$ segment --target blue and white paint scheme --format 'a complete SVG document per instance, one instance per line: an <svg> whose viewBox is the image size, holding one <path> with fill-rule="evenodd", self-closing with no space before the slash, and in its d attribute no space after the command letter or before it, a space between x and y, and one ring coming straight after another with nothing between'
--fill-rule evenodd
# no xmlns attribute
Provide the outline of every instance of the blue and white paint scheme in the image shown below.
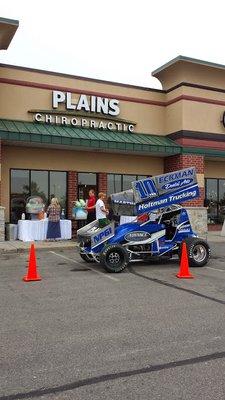
<svg viewBox="0 0 225 400"><path fill-rule="evenodd" d="M177 204L188 200L192 200L199 196L199 189L196 176L195 167L185 169L169 173L138 181L132 183L133 190L128 191L115 194L115 202L112 195L113 203L131 205L133 200L136 207L136 213L138 216L135 221L115 227L113 223L109 224L104 229L99 229L96 221L79 230L78 233L78 238L82 244L81 252L91 256L95 259L101 254L105 246L117 244L126 248L131 258L134 254L139 257L143 254L153 256L158 256L169 255L178 251L181 242L188 237L197 237L192 229L188 214L185 208ZM143 221L139 216L146 213L147 219Z"/></svg>

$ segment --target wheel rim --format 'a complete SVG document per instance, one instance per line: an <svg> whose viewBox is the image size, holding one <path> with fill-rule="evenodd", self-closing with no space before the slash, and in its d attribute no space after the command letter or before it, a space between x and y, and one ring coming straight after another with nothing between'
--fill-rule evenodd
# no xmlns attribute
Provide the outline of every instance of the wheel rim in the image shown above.
<svg viewBox="0 0 225 400"><path fill-rule="evenodd" d="M108 256L108 261L110 265L117 265L121 263L121 255L117 252L111 252Z"/></svg>
<svg viewBox="0 0 225 400"><path fill-rule="evenodd" d="M205 247L206 246L204 246L200 244L199 244L195 246L193 250L193 258L196 262L200 262L204 261L207 256L207 251Z"/></svg>

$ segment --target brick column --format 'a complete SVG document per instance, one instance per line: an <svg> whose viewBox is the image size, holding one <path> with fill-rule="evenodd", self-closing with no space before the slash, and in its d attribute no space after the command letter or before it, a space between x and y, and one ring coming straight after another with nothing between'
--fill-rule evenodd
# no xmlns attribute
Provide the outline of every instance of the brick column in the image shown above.
<svg viewBox="0 0 225 400"><path fill-rule="evenodd" d="M181 203L185 206L192 207L203 207L204 205L205 192L204 187L204 156L200 155L190 154L182 154L180 155L170 156L164 159L164 173L170 172L190 167L195 167L196 169L197 176L200 192L200 196L197 198L187 202Z"/></svg>
<svg viewBox="0 0 225 400"><path fill-rule="evenodd" d="M98 192L103 192L107 194L107 173L99 173L98 176Z"/></svg>
<svg viewBox="0 0 225 400"><path fill-rule="evenodd" d="M72 217L72 215L73 201L77 200L78 190L78 175L76 171L68 171L68 191L67 206L67 210L68 218L71 219L72 219L72 235L73 239L76 235L77 225L77 221L73 220Z"/></svg>

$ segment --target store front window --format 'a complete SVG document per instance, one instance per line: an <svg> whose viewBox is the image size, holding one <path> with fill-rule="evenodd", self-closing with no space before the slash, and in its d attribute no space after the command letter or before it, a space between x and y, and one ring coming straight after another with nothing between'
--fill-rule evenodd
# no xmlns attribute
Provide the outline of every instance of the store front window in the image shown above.
<svg viewBox="0 0 225 400"><path fill-rule="evenodd" d="M65 172L53 171L49 171L49 194L50 198L55 197L59 199L61 207L65 210L65 214L66 214L67 200L67 173Z"/></svg>
<svg viewBox="0 0 225 400"><path fill-rule="evenodd" d="M21 217L22 213L26 212L25 211L26 201L30 194L30 186L29 171L27 170L12 170L11 173L11 211L10 209L11 221L12 223L16 223Z"/></svg>
<svg viewBox="0 0 225 400"><path fill-rule="evenodd" d="M132 187L131 183L136 180L139 180L147 178L147 176L143 175L129 175L123 174L125 175L119 174L109 174L107 175L108 183L107 181L108 187L108 195L125 190L131 189Z"/></svg>
<svg viewBox="0 0 225 400"><path fill-rule="evenodd" d="M32 171L34 170L30 171L30 178L31 180L30 185L30 189L28 185L27 191L31 190L30 191L31 196L40 196L43 200L44 204L48 204L48 172L46 171Z"/></svg>
<svg viewBox="0 0 225 400"><path fill-rule="evenodd" d="M88 193L90 189L94 189L97 196L98 189L97 186L97 174L95 173L87 173L79 172L78 175L78 198L81 199L87 200L88 198Z"/></svg>
<svg viewBox="0 0 225 400"><path fill-rule="evenodd" d="M205 181L205 206L207 207L208 215L208 223L213 224L223 223L225 216L225 179L207 178Z"/></svg>
<svg viewBox="0 0 225 400"><path fill-rule="evenodd" d="M16 223L21 217L22 213L25 213L26 209L26 202L29 196L40 196L46 206L50 203L52 197L57 197L59 201L62 208L66 211L67 185L67 172L51 171L29 170L11 169L11 180L10 203L10 208L11 222ZM29 218L28 214L26 217Z"/></svg>

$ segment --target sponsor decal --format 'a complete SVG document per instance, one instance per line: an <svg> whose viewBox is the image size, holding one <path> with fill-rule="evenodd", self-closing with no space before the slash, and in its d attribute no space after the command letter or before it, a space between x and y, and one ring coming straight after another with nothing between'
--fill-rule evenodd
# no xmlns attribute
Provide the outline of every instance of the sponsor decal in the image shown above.
<svg viewBox="0 0 225 400"><path fill-rule="evenodd" d="M165 174L156 176L152 178L149 178L138 181L132 182L132 185L134 193L135 202L139 203L158 197L163 194L175 192L181 188L194 186L197 182L196 173L194 167L190 167L185 169Z"/></svg>
<svg viewBox="0 0 225 400"><path fill-rule="evenodd" d="M100 244L112 237L114 234L114 223L111 224L105 227L93 235L92 234L91 241L91 246L94 247L95 247Z"/></svg>
<svg viewBox="0 0 225 400"><path fill-rule="evenodd" d="M196 173L194 167L190 167L192 168L188 168L170 173L165 174L161 175L155 177L156 186L159 192L159 194L162 194L169 191L170 192L174 191L182 187L185 187L190 186L197 183Z"/></svg>
<svg viewBox="0 0 225 400"><path fill-rule="evenodd" d="M168 206L172 204L181 203L185 201L191 200L199 196L199 189L197 184L187 188L181 189L173 193L167 193L159 197L155 200L149 200L151 201L141 203L136 206L137 212L138 215L143 213L144 212L149 212L155 209L156 209Z"/></svg>
<svg viewBox="0 0 225 400"><path fill-rule="evenodd" d="M135 232L131 232L125 235L125 237L124 237L126 241L144 241L151 237L151 234L147 232L139 231L133 231Z"/></svg>
<svg viewBox="0 0 225 400"><path fill-rule="evenodd" d="M135 201L138 202L151 198L156 197L158 194L155 183L153 180L153 179L148 178L143 180L132 182L132 185L134 193Z"/></svg>
<svg viewBox="0 0 225 400"><path fill-rule="evenodd" d="M164 174L155 178L160 185L162 182L166 182L175 181L182 178L187 178L194 177L194 174L195 170L193 166L192 168L184 169L185 170L176 171L172 173Z"/></svg>
<svg viewBox="0 0 225 400"><path fill-rule="evenodd" d="M179 181L164 184L162 187L163 190L169 190L178 188L184 186L188 185L192 183L192 179L180 179L182 180L177 180Z"/></svg>

